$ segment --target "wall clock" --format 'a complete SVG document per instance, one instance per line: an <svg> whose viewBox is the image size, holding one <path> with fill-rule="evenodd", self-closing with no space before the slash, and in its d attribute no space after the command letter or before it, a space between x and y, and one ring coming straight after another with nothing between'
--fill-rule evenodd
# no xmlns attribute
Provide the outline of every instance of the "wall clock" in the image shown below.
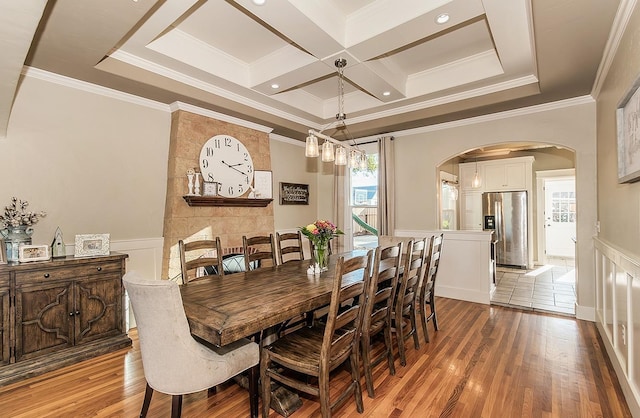
<svg viewBox="0 0 640 418"><path fill-rule="evenodd" d="M200 168L205 182L218 182L218 195L225 197L239 197L251 190L254 176L254 169L252 159L246 147L237 139L228 135L217 135L210 138L203 146L200 153Z"/></svg>

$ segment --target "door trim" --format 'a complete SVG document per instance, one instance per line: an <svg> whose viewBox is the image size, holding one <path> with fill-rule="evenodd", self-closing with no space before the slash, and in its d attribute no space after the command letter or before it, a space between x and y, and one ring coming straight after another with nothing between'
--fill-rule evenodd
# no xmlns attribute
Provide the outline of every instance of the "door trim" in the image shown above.
<svg viewBox="0 0 640 418"><path fill-rule="evenodd" d="M544 217L545 203L544 185L546 180L558 180L562 179L575 178L575 168L570 169L546 170L535 172L536 180L536 219L537 251L536 264L546 264L547 260L545 251L546 247L546 241L544 227L545 221ZM577 213L575 217L579 217Z"/></svg>

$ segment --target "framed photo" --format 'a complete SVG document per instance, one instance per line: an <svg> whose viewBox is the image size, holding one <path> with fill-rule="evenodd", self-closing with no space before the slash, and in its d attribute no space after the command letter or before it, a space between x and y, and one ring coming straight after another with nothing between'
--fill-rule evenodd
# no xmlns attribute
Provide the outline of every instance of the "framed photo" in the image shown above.
<svg viewBox="0 0 640 418"><path fill-rule="evenodd" d="M75 235L75 257L84 257L104 255L108 255L110 252L110 234L89 234L85 235Z"/></svg>
<svg viewBox="0 0 640 418"><path fill-rule="evenodd" d="M24 262L39 261L48 260L51 258L50 249L49 245L20 245L19 250L19 262L24 263Z"/></svg>
<svg viewBox="0 0 640 418"><path fill-rule="evenodd" d="M618 183L628 183L640 180L640 88L640 79L639 77L621 101L617 109L616 119L617 123L617 147L618 169Z"/></svg>
<svg viewBox="0 0 640 418"><path fill-rule="evenodd" d="M280 205L309 205L309 186L306 184L288 183L280 182Z"/></svg>
<svg viewBox="0 0 640 418"><path fill-rule="evenodd" d="M258 199L272 199L273 195L272 176L272 171L262 171L256 170L254 173L254 197Z"/></svg>
<svg viewBox="0 0 640 418"><path fill-rule="evenodd" d="M7 260L6 245L4 240L0 239L0 264L7 264Z"/></svg>

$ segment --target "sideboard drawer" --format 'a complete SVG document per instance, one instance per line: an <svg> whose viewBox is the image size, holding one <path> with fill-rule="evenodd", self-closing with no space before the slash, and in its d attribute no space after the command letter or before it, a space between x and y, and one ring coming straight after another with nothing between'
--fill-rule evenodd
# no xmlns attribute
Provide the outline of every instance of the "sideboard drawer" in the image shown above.
<svg viewBox="0 0 640 418"><path fill-rule="evenodd" d="M49 281L76 279L80 279L84 277L91 276L114 273L120 273L123 265L119 262L105 262L103 263L95 263L72 267L50 268L46 268L35 271L16 272L16 286L33 283L40 283L44 280Z"/></svg>

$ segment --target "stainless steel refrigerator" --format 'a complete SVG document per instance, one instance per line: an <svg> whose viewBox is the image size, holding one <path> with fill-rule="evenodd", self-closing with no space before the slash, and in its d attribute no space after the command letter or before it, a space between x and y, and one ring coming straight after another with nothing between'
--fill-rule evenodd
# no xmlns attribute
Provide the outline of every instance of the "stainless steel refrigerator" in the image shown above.
<svg viewBox="0 0 640 418"><path fill-rule="evenodd" d="M528 247L527 226L528 200L526 191L516 191L514 192L485 192L482 196L483 222L483 230L494 230L494 242L495 260L498 265L516 266L527 269L528 263Z"/></svg>

